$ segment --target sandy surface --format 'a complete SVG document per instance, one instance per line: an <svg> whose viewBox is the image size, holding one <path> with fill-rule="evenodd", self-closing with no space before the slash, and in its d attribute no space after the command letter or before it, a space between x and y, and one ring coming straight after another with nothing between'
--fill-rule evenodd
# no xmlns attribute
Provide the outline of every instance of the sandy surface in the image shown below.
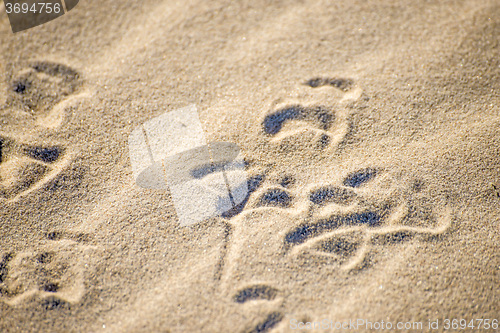
<svg viewBox="0 0 500 333"><path fill-rule="evenodd" d="M423 322L423 328L405 331L428 331L428 321L440 320L438 331L444 331L444 319L500 319L500 233L500 5L498 1L198 1L83 1L65 16L39 27L13 35L3 7L0 11L0 133L1 143L0 182L0 332L293 332L292 322L368 320L375 322ZM195 103L208 140L236 142L245 156L252 191L242 211L230 218L216 217L189 227L180 227L169 191L141 189L133 180L127 141L132 130L152 117ZM300 117L265 126L292 105L303 110ZM363 326L351 331L369 331Z"/></svg>

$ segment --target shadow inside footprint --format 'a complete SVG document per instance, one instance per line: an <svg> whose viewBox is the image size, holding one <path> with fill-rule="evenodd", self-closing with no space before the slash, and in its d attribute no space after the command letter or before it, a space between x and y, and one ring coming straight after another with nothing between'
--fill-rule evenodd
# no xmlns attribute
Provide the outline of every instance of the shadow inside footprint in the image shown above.
<svg viewBox="0 0 500 333"><path fill-rule="evenodd" d="M362 185L375 177L377 173L375 169L370 168L366 168L366 169L359 170L348 175L345 179L343 183L345 186L352 187L358 187Z"/></svg>
<svg viewBox="0 0 500 333"><path fill-rule="evenodd" d="M356 194L351 190L339 187L329 186L331 187L324 187L311 192L309 197L310 201L316 204L321 205L331 202L338 204L344 205L352 203L356 197Z"/></svg>
<svg viewBox="0 0 500 333"><path fill-rule="evenodd" d="M345 92L349 90L352 86L354 83L352 80L348 79L344 79L340 78L336 79L328 78L315 78L308 80L305 84L313 88L329 85L339 89Z"/></svg>
<svg viewBox="0 0 500 333"><path fill-rule="evenodd" d="M11 86L12 94L9 103L15 107L31 113L38 113L48 110L63 99L63 98L76 92L82 84L79 73L70 67L61 64L41 61L33 63L19 72L13 79Z"/></svg>
<svg viewBox="0 0 500 333"><path fill-rule="evenodd" d="M293 186L295 183L295 179L291 176L285 176L281 179L280 184L281 186L285 188L287 188Z"/></svg>
<svg viewBox="0 0 500 333"><path fill-rule="evenodd" d="M29 86L29 82L26 80L21 80L14 84L13 91L19 94L23 94Z"/></svg>
<svg viewBox="0 0 500 333"><path fill-rule="evenodd" d="M44 180L45 176L49 174L52 169L52 164L60 161L65 149L58 146L33 145L17 142L18 141L4 136L0 136L0 197L9 200L30 189Z"/></svg>
<svg viewBox="0 0 500 333"><path fill-rule="evenodd" d="M343 216L335 216L329 219L314 223L309 223L298 227L285 235L285 243L292 246L303 243L309 239L320 235L326 232L332 231L341 227L347 226L364 225L371 227L377 226L381 223L382 217L377 213L369 211L369 212L351 214Z"/></svg>
<svg viewBox="0 0 500 333"><path fill-rule="evenodd" d="M27 147L29 148L25 148L25 153L29 156L37 160L48 163L52 163L56 161L60 156L62 152L62 149L55 147L46 148L44 147Z"/></svg>
<svg viewBox="0 0 500 333"><path fill-rule="evenodd" d="M257 175L250 177L247 182L249 194L255 191L261 186L265 179L265 176L263 175Z"/></svg>
<svg viewBox="0 0 500 333"><path fill-rule="evenodd" d="M0 163L2 163L3 159L3 148L4 142L3 138L0 137Z"/></svg>
<svg viewBox="0 0 500 333"><path fill-rule="evenodd" d="M257 325L254 329L250 330L249 333L263 333L267 332L275 326L280 322L281 322L283 318L283 314L282 314L278 312L274 312L270 314L269 314L265 320Z"/></svg>
<svg viewBox="0 0 500 333"><path fill-rule="evenodd" d="M9 262L13 257L12 254L5 254L0 262L0 283L3 283L5 280L8 273L8 269L7 266Z"/></svg>
<svg viewBox="0 0 500 333"><path fill-rule="evenodd" d="M280 189L272 189L265 192L260 199L260 206L272 206L285 208L290 207L292 200L292 196L285 191Z"/></svg>
<svg viewBox="0 0 500 333"><path fill-rule="evenodd" d="M335 259L339 264L343 264L348 261L352 259L363 245L364 241L364 232L360 231L354 231L346 234L336 235L327 240L320 243L315 248L321 253L326 253L330 255L330 257Z"/></svg>
<svg viewBox="0 0 500 333"><path fill-rule="evenodd" d="M248 301L255 300L272 300L276 297L277 293L277 289L264 285L258 285L246 288L238 292L234 297L234 301L238 303L244 303Z"/></svg>
<svg viewBox="0 0 500 333"><path fill-rule="evenodd" d="M414 235L414 233L407 231L398 231L394 232L390 232L385 234L375 235L372 236L372 240L374 244L379 245L387 245L401 243L413 239Z"/></svg>
<svg viewBox="0 0 500 333"><path fill-rule="evenodd" d="M325 242L321 244L321 249L326 252L334 253L341 256L352 255L357 249L361 244L358 242L352 242L345 239L342 238L338 239L333 239Z"/></svg>
<svg viewBox="0 0 500 333"><path fill-rule="evenodd" d="M59 288L59 287L57 283L48 283L44 285L42 289L46 292L57 292Z"/></svg>
<svg viewBox="0 0 500 333"><path fill-rule="evenodd" d="M56 77L59 77L65 81L74 83L79 77L79 73L75 70L67 66L57 63L45 62L41 61L33 64L32 67L36 72L41 73Z"/></svg>
<svg viewBox="0 0 500 333"><path fill-rule="evenodd" d="M49 263L53 258L54 254L52 253L51 253L46 252L42 253L38 256L37 261L38 262L42 264Z"/></svg>
<svg viewBox="0 0 500 333"><path fill-rule="evenodd" d="M305 120L315 122L321 129L325 130L329 129L334 120L334 116L326 109L320 106L311 108L300 106L302 105L293 105L274 112L266 117L263 122L264 131L268 134L273 135L277 134L281 129L285 122L291 120Z"/></svg>
<svg viewBox="0 0 500 333"><path fill-rule="evenodd" d="M70 308L70 304L59 298L55 297L50 297L52 298L44 299L46 300L42 303L42 307L46 310L68 309Z"/></svg>

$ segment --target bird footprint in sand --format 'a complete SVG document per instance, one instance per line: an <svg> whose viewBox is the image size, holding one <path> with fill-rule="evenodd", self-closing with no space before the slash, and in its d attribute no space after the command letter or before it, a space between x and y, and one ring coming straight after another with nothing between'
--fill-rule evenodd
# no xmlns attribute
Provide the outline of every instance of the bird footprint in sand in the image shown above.
<svg viewBox="0 0 500 333"><path fill-rule="evenodd" d="M347 104L358 99L363 92L359 87L355 87L353 81L349 79L338 79L316 78L308 81L299 89L295 97L275 100L270 111L265 116L262 123L264 133L271 138L270 142L281 146L281 148L289 151L293 150L295 142L299 141L303 148L305 143L309 142L313 148L325 149L329 146L334 146L343 140L348 131L348 109ZM293 139L299 137L297 141ZM310 100L314 102L305 102Z"/></svg>
<svg viewBox="0 0 500 333"><path fill-rule="evenodd" d="M394 245L416 238L423 240L434 238L446 232L451 225L451 214L448 208L435 208L426 203L425 196L418 192L424 186L422 181L416 181L408 188L401 188L393 185L388 189L379 189L371 184L383 171L372 168L363 168L347 174L341 183L310 187L304 194L293 191L293 178L285 175L277 185L270 184L254 191L242 215L264 209L281 209L290 211L297 221L303 221L286 232L283 241L284 252L293 256L312 255L320 256L343 269L348 270L364 267L366 260L372 249ZM297 208L307 200L307 205Z"/></svg>
<svg viewBox="0 0 500 333"><path fill-rule="evenodd" d="M57 232L51 232L46 235L47 244L39 248L20 252L4 253L0 258L0 299L9 305L14 306L36 299L40 300L43 307L48 310L69 306L80 301L85 291L84 278L87 267L84 261L86 256L97 248L86 244L85 235L67 235Z"/></svg>
<svg viewBox="0 0 500 333"><path fill-rule="evenodd" d="M25 121L35 121L36 125L47 128L55 128L62 124L65 116L65 109L69 108L73 102L88 94L86 91L81 92L83 85L80 73L71 67L62 64L45 61L37 61L21 67L15 69L8 84L4 105L0 105L0 113L6 121L16 121L20 120Z"/></svg>
<svg viewBox="0 0 500 333"><path fill-rule="evenodd" d="M47 112L59 102L70 95L74 94L81 86L80 74L75 70L67 66L57 63L41 61L42 62L35 62L18 71L12 80L10 92L7 102L16 108L34 114L41 114Z"/></svg>
<svg viewBox="0 0 500 333"><path fill-rule="evenodd" d="M11 200L15 199L24 194L26 194L42 186L55 177L68 161L65 150L61 145L53 144L29 144L21 143L5 135L0 135L0 198Z"/></svg>

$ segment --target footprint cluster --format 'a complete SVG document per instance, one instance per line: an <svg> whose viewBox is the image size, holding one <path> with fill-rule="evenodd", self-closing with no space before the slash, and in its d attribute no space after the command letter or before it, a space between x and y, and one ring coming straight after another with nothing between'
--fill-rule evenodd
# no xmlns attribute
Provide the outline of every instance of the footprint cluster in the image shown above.
<svg viewBox="0 0 500 333"><path fill-rule="evenodd" d="M62 125L67 103L83 86L80 73L74 69L63 64L44 61L36 61L20 67L13 66L15 71L10 80L10 88L8 89L6 103L0 106L0 113L7 125L0 134L0 199L13 200L38 188L57 176L69 161L69 154L65 144L47 142L44 138L50 133L48 129L55 129ZM25 131L23 126L31 126L40 130L22 139L18 136Z"/></svg>
<svg viewBox="0 0 500 333"><path fill-rule="evenodd" d="M385 247L399 244L415 239L432 239L446 232L451 224L451 214L448 208L437 209L425 206L425 198L421 196L421 190L426 186L422 180L416 181L420 186L411 185L406 189L397 188L378 190L375 180L382 171L375 167L359 169L346 174L338 184L330 184L310 187L307 193L301 193L294 188L295 179L291 176L285 176L264 186L264 176L260 176L259 181L253 182L251 203L245 211L249 212L263 208L282 209L297 217L297 221L304 221L285 232L283 239L283 250L292 255L301 255L307 253L328 258L330 262L336 263L342 268L348 270L365 266L365 261L372 248L379 246ZM267 294L261 288L243 290L236 298L242 302ZM305 210L298 208L305 201L309 201Z"/></svg>
<svg viewBox="0 0 500 333"><path fill-rule="evenodd" d="M401 243L412 239L417 236L430 237L442 234L449 228L451 221L450 212L446 209L439 211L429 211L427 215L416 215L411 211L415 209L410 194L409 198L394 198L389 194L381 193L381 203L371 203L369 199L363 198L363 191L358 192L358 187L365 191L366 187L379 173L376 168L365 168L346 175L341 184L324 186L310 191L309 196L310 206L304 223L287 232L284 238L284 245L286 249L297 254L307 252L326 257L339 263L343 268L350 269L362 267L365 259L371 248L375 246L387 246ZM414 187L409 191L418 192ZM327 211L326 217L321 212ZM422 211L421 204L417 210Z"/></svg>
<svg viewBox="0 0 500 333"><path fill-rule="evenodd" d="M426 183L419 179L409 185L396 183L386 169L375 166L362 167L346 173L336 182L309 185L299 184L292 175L272 175L272 164L260 167L268 169L248 180L249 194L237 212L227 218L240 214L240 217L227 224L238 237L224 240L234 242L228 253L236 253L227 265L227 277L238 276L239 265L250 265L245 259L264 248L269 258L267 269L279 261L306 263L316 262L330 266L337 271L358 271L372 265L380 252L390 252L405 242L435 240L445 236L451 225L451 210L445 206L429 207L425 202ZM310 150L314 159L318 156L327 157L320 150L340 145L350 129L348 116L363 93L351 79L333 78L314 78L305 82L301 96L312 97L301 102L277 99L274 106L262 116L261 133L269 143L269 149L282 153L277 158L288 158L286 153L301 152L295 158L304 158ZM231 300L246 309L256 305L277 306L258 323L254 322L249 332L267 332L282 328L283 313L279 311L280 291L268 285L260 283L236 290ZM268 235L253 230L257 227L269 227ZM318 145L310 145L311 137ZM308 91L319 92L316 96ZM314 101L314 96L322 97Z"/></svg>

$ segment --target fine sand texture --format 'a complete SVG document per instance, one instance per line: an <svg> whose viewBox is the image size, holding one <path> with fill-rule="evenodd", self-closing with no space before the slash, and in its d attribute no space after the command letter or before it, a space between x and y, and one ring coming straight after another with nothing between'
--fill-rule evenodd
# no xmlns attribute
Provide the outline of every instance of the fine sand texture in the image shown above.
<svg viewBox="0 0 500 333"><path fill-rule="evenodd" d="M13 35L4 7L0 6L0 332L297 332L292 323L321 321L422 322L424 327L392 330L397 332L428 332L428 321L440 321L436 332L446 331L444 319L500 319L500 2L495 0L382 0L320 1L82 0L71 12L49 23ZM200 121L208 142L226 141L236 144L244 155L249 194L237 210L188 226L180 226L170 190L143 189L134 182L127 139L134 129L156 116L193 104L197 106ZM368 332L370 327L362 326L348 331ZM478 332L469 326L463 332Z"/></svg>

